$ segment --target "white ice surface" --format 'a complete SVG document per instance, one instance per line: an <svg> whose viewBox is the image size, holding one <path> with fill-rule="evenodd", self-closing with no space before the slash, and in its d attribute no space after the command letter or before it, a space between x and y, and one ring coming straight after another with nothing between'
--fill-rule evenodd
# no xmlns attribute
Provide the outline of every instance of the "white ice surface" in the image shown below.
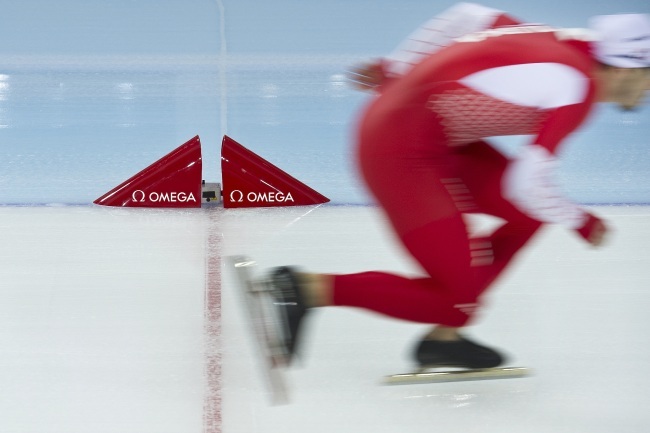
<svg viewBox="0 0 650 433"><path fill-rule="evenodd" d="M0 432L94 432L201 432L204 395L203 299L204 295L204 218L201 213L139 212L89 207L33 208L0 208L0 390Z"/></svg>
<svg viewBox="0 0 650 433"><path fill-rule="evenodd" d="M221 263L225 255L246 253L258 260L260 270L279 264L297 264L307 270L341 273L375 269L417 273L417 268L391 240L375 207L333 207L242 210L206 209L190 211L133 210L80 207L0 207L0 432L276 433L384 432L579 433L645 433L650 427L650 372L649 266L650 208L618 207L596 209L615 228L609 244L600 249L591 249L573 235L553 226L544 230L494 288L480 320L468 331L475 338L507 351L512 365L529 366L536 374L525 379L386 387L378 384L384 375L409 371L408 350L426 328L357 310L332 308L317 311L310 323L302 363L287 374L291 395L291 405L271 406L234 291L233 276ZM208 294L222 292L221 335L214 331L215 308L207 305ZM209 367L220 356L221 373ZM215 359L215 341L222 350Z"/></svg>

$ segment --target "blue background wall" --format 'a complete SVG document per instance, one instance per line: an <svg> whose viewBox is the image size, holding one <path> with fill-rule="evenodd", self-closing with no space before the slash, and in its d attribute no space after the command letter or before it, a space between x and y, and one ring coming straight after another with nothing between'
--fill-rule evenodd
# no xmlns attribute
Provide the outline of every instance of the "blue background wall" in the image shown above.
<svg viewBox="0 0 650 433"><path fill-rule="evenodd" d="M0 29L0 204L83 204L91 201L195 135L201 135L204 152L204 178L219 181L219 145L223 134L229 135L339 203L368 203L367 197L356 176L350 156L350 139L356 114L368 96L345 87L344 72L351 64L386 53L415 27L454 2L409 0L399 2L378 0L280 1L227 0L51 1L24 0L20 2L1 0ZM606 105L598 108L588 124L565 145L560 178L568 194L578 201L589 203L650 203L650 108L626 114ZM529 21L572 27L585 26L589 16L603 13L650 12L648 0L546 2L512 1L485 2ZM512 138L498 142L508 150L526 139Z"/></svg>

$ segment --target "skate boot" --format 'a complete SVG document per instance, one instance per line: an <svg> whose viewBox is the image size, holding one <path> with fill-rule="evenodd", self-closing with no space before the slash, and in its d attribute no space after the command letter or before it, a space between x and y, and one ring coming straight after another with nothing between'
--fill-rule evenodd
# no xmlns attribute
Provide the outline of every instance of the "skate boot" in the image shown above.
<svg viewBox="0 0 650 433"><path fill-rule="evenodd" d="M441 341L424 339L418 344L414 354L417 362L422 368L449 367L455 367L471 369L483 369L496 367L504 362L504 357L494 350L475 343L465 338L461 337L461 339L456 341Z"/></svg>
<svg viewBox="0 0 650 433"><path fill-rule="evenodd" d="M294 269L287 267L279 267L272 271L268 281L275 304L278 308L280 312L280 317L283 322L284 342L287 358L287 363L290 363L297 351L299 337L304 318L308 311L306 304L301 292L301 284Z"/></svg>

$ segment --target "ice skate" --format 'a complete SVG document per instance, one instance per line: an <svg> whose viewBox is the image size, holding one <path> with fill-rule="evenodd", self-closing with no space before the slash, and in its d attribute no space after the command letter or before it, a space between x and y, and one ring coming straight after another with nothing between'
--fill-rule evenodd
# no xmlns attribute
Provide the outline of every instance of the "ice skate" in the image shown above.
<svg viewBox="0 0 650 433"><path fill-rule="evenodd" d="M303 325L303 320L308 312L308 308L302 295L301 290L301 284L295 270L289 267L278 267L272 271L266 283L268 284L270 292L275 300L275 304L280 313L280 317L283 322L284 340L283 338L284 348L288 364L293 359L297 352L301 329Z"/></svg>
<svg viewBox="0 0 650 433"><path fill-rule="evenodd" d="M285 383L282 367L286 366L288 357L282 329L283 320L278 313L275 303L275 299L268 284L254 279L251 270L255 268L255 261L243 256L228 257L228 262L236 275L239 288L238 292L244 306L251 332L256 344L262 369L271 393L271 398L274 403L286 403L288 399L288 394Z"/></svg>
<svg viewBox="0 0 650 433"><path fill-rule="evenodd" d="M521 367L498 367L504 363L504 356L492 349L478 344L462 336L459 340L451 341L438 341L425 338L418 343L414 355L418 368L411 373L393 375L386 377L385 384L401 384L493 379L521 377L528 375L529 369Z"/></svg>
<svg viewBox="0 0 650 433"><path fill-rule="evenodd" d="M421 368L450 367L454 367L470 369L478 369L493 368L500 365L504 362L504 358L501 354L494 350L471 341L462 337L456 341L441 341L426 339L421 340L415 351L414 357Z"/></svg>

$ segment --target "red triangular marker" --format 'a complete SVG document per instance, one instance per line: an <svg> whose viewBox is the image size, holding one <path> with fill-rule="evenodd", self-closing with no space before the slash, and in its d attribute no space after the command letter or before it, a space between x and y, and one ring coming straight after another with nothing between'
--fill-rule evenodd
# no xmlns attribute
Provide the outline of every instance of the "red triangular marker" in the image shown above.
<svg viewBox="0 0 650 433"><path fill-rule="evenodd" d="M222 142L221 160L223 193L222 197L225 208L270 207L308 205L320 204L329 202L329 199L244 147L229 137L224 135Z"/></svg>
<svg viewBox="0 0 650 433"><path fill-rule="evenodd" d="M200 138L196 136L132 177L94 201L98 205L126 207L181 208L197 208L201 206L202 182L202 163Z"/></svg>

